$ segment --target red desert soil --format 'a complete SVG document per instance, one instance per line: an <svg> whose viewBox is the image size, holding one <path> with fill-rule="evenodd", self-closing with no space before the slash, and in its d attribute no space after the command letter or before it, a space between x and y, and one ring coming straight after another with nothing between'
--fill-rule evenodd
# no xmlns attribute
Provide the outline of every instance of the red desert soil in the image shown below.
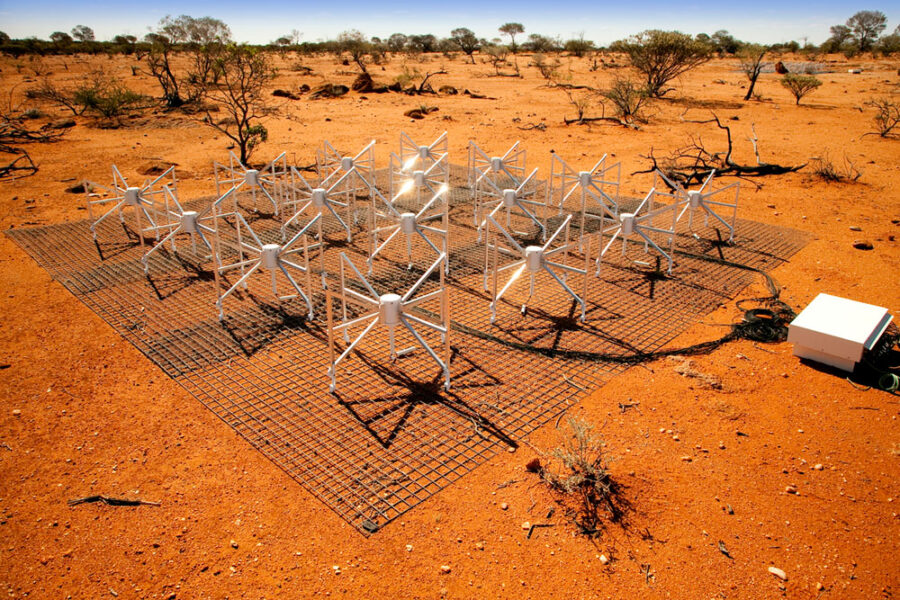
<svg viewBox="0 0 900 600"><path fill-rule="evenodd" d="M553 498L523 466L536 455L528 446L501 454L370 537L364 537L256 451L64 289L8 238L0 235L0 443L0 583L9 598L290 598L315 596L425 598L889 598L900 592L900 440L897 395L853 388L842 376L800 363L789 344L730 343L694 360L694 368L719 378L722 389L707 389L699 379L680 376L673 361L659 360L619 375L569 411L599 425L613 472L631 506L627 527L612 524L594 540L576 534L561 510L544 519ZM755 125L763 161L795 165L826 154L837 164L846 157L864 173L858 183L825 183L809 170L758 180L763 189L742 183L739 217L810 231L816 239L772 275L784 286L783 299L799 310L822 291L880 305L899 314L900 141L873 136L873 111L864 104L870 97L898 93L897 61L862 61L863 74L848 74L845 59L833 59L822 87L797 106L774 74L764 74L757 88L766 101L742 102L743 77L732 60L713 61L679 80L671 99L653 103L649 124L636 131L605 123L591 127L562 124L575 114L560 90L551 90L521 56L523 78L486 77L492 67L434 56L418 69L447 68L433 83L471 89L497 100L350 93L335 100L283 100L282 116L268 121L270 136L254 158L262 162L285 150L294 164L310 164L322 139L348 151L377 139L377 160L384 166L401 130L426 143L447 129L453 163L464 164L469 139L496 153L521 139L531 163L547 175L552 149L579 169L608 151L622 161L626 194L648 190L650 176L626 174L646 168L649 149L660 155L683 144L691 132L716 148L725 142L716 126L684 123L681 115L700 120L713 110L734 129L737 161L752 162L751 125ZM62 142L28 147L41 170L33 177L0 183L0 227L5 229L84 219L84 197L65 192L78 178L106 181L113 162L129 177L153 161L176 161L185 197L213 193L211 161L227 157L226 138L178 112L124 121L126 126L105 130L81 116ZM56 82L72 83L101 66L143 92L157 93L146 75L131 76L132 58L46 58ZM275 87L294 90L326 80L349 84L354 76L330 58L305 59L315 74L299 75L283 60ZM670 345L683 345L717 337L740 313L730 301ZM67 506L67 500L95 493L160 501L160 507ZM35 81L25 59L20 73L10 58L1 60L4 96L12 88L15 103ZM588 59L562 59L572 82L605 85L623 69L588 70ZM559 433L551 422L527 440L537 448L552 448ZM378 83L390 83L403 61L399 58L372 71ZM426 102L440 109L415 122L402 114ZM523 522L553 523L526 538ZM871 251L853 249L858 238L873 242ZM47 120L67 115L46 105ZM769 573L770 565L786 572L786 582ZM546 130L521 131L529 123L545 123ZM623 413L618 404L641 402ZM758 284L741 295L762 294Z"/></svg>

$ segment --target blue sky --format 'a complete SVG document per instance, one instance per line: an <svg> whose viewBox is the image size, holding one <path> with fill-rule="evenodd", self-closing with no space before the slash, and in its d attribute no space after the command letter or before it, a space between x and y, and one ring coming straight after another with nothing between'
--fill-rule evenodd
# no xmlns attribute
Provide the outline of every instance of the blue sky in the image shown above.
<svg viewBox="0 0 900 600"><path fill-rule="evenodd" d="M98 39L108 39L117 34L128 33L141 37L166 14L216 17L229 24L236 40L257 43L269 42L297 28L306 42L330 38L347 29L358 29L366 35L386 37L393 33L431 33L443 38L455 27L470 27L479 37L496 38L498 25L510 21L522 22L526 34L533 33L570 38L583 32L586 38L602 45L648 28L675 29L694 34L725 29L739 39L769 43L808 39L815 44L826 40L830 25L842 23L858 9L880 10L888 16L888 33L900 23L900 7L895 3L856 7L832 0L789 2L766 0L739 3L699 0L676 3L648 0L616 3L580 0L574 2L486 0L422 1L416 2L343 0L334 3L283 0L258 2L169 0L134 3L126 1L0 0L0 29L13 37L37 36L46 40L53 31L68 31L78 23L93 27Z"/></svg>

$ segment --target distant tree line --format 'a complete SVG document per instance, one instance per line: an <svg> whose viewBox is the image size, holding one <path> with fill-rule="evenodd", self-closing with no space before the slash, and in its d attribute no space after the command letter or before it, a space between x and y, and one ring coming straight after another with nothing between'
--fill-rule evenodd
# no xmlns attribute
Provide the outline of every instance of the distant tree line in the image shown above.
<svg viewBox="0 0 900 600"><path fill-rule="evenodd" d="M454 28L448 37L441 38L431 34L413 34L395 33L385 38L376 37L368 38L354 29L343 33L335 39L313 42L301 41L302 34L295 30L267 44L253 45L261 49L305 54L350 53L358 56L383 57L389 54L463 53L474 62L473 55L477 52L502 46L512 53L567 53L578 58L600 50L619 50L627 40L615 42L606 48L586 39L583 34L567 39L526 32L522 23L508 22L497 28L500 36L490 39L480 38L471 30L465 27ZM178 33L170 35L157 28L140 39L130 34L120 34L107 41L97 41L93 29L84 25L78 25L69 32L54 31L46 41L35 37L14 40L0 30L0 52L14 56L33 54L137 54L140 58L151 52L162 36L167 37L173 51L191 50L198 43L196 35ZM887 56L900 52L900 25L887 35L882 35L887 28L887 17L880 11L862 10L850 17L845 23L830 27L830 37L820 45L795 41L765 46L772 53L795 52L812 54L841 52L848 56L864 52ZM751 43L735 39L726 29L711 34L701 33L691 37L720 57L737 55ZM193 20L198 22L221 21L205 17ZM166 17L173 22L187 17L176 18Z"/></svg>

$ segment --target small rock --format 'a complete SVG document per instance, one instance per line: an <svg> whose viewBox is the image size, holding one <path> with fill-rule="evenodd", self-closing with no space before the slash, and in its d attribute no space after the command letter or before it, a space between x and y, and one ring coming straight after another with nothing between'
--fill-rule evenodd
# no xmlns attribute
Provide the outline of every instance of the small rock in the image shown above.
<svg viewBox="0 0 900 600"><path fill-rule="evenodd" d="M485 547L485 546L484 542L480 541L475 543L475 548L478 550L483 551Z"/></svg>
<svg viewBox="0 0 900 600"><path fill-rule="evenodd" d="M506 511L509 507L507 503L505 502L504 502L500 504L501 511L502 510Z"/></svg>
<svg viewBox="0 0 900 600"><path fill-rule="evenodd" d="M770 566L768 568L768 572L773 575L777 577L783 581L787 581L787 577L786 573L782 570L776 567Z"/></svg>
<svg viewBox="0 0 900 600"><path fill-rule="evenodd" d="M333 565L333 567L332 568L335 575L339 575L341 574L341 570L339 565Z"/></svg>
<svg viewBox="0 0 900 600"><path fill-rule="evenodd" d="M232 539L230 542L231 547L235 549L239 548L238 547L238 543L234 540Z"/></svg>
<svg viewBox="0 0 900 600"><path fill-rule="evenodd" d="M539 473L542 469L541 463L539 458L535 457L527 463L526 462L525 468L528 472L535 473Z"/></svg>
<svg viewBox="0 0 900 600"><path fill-rule="evenodd" d="M858 232L862 231L862 228L854 225L849 227L849 230L853 231Z"/></svg>
<svg viewBox="0 0 900 600"><path fill-rule="evenodd" d="M521 526L523 530L528 530L532 527L531 526L530 522L526 521L527 522L523 522Z"/></svg>
<svg viewBox="0 0 900 600"><path fill-rule="evenodd" d="M867 250L865 251L871 250L875 247L873 245L870 241L864 240L858 240L853 243L853 247L860 250Z"/></svg>
<svg viewBox="0 0 900 600"><path fill-rule="evenodd" d="M441 573L444 574L449 574L451 571L451 567L448 565L442 565L440 568Z"/></svg>
<svg viewBox="0 0 900 600"><path fill-rule="evenodd" d="M824 586L821 582L817 582L816 585L816 590L822 592L820 591L824 590Z"/></svg>
<svg viewBox="0 0 900 600"><path fill-rule="evenodd" d="M785 492L789 494L793 494L797 495L799 493L797 487L793 485L789 485L785 487Z"/></svg>
<svg viewBox="0 0 900 600"><path fill-rule="evenodd" d="M719 441L718 448L723 450L725 449L725 445L724 441Z"/></svg>
<svg viewBox="0 0 900 600"><path fill-rule="evenodd" d="M681 457L681 460L685 462L692 462L692 457L688 455L685 455Z"/></svg>
<svg viewBox="0 0 900 600"><path fill-rule="evenodd" d="M676 434L672 436L673 441L680 441L680 437Z"/></svg>
<svg viewBox="0 0 900 600"><path fill-rule="evenodd" d="M12 415L17 417L21 415L21 410L19 409L13 409L12 411Z"/></svg>
<svg viewBox="0 0 900 600"><path fill-rule="evenodd" d="M602 554L601 554L599 558L599 560L601 563L601 564L605 565L609 563L609 559L606 555Z"/></svg>
<svg viewBox="0 0 900 600"><path fill-rule="evenodd" d="M815 470L822 471L824 468L823 464L819 463L818 463L813 466L814 471Z"/></svg>
<svg viewBox="0 0 900 600"><path fill-rule="evenodd" d="M405 547L407 552L411 552L413 550L413 546L411 544L407 544Z"/></svg>

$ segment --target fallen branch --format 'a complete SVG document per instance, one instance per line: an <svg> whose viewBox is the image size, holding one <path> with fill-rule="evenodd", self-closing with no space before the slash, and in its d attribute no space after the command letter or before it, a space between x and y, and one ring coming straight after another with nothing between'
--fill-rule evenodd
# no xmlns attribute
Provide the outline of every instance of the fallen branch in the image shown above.
<svg viewBox="0 0 900 600"><path fill-rule="evenodd" d="M676 150L664 159L658 160L651 149L650 154L642 157L652 161L649 169L632 172L632 175L652 172L659 170L674 182L684 186L702 183L714 171L719 175L732 175L742 178L784 174L798 171L805 167L807 163L799 165L782 165L775 163L761 162L755 128L751 127L753 134L748 139L753 146L757 165L746 165L735 162L732 157L733 149L732 133L730 127L722 123L716 114L712 112L712 118L705 120L689 120L682 118L685 122L699 124L714 123L726 133L727 148L725 152L717 152L709 150L700 138L695 139L691 137L690 144ZM761 185L755 184L759 190Z"/></svg>

